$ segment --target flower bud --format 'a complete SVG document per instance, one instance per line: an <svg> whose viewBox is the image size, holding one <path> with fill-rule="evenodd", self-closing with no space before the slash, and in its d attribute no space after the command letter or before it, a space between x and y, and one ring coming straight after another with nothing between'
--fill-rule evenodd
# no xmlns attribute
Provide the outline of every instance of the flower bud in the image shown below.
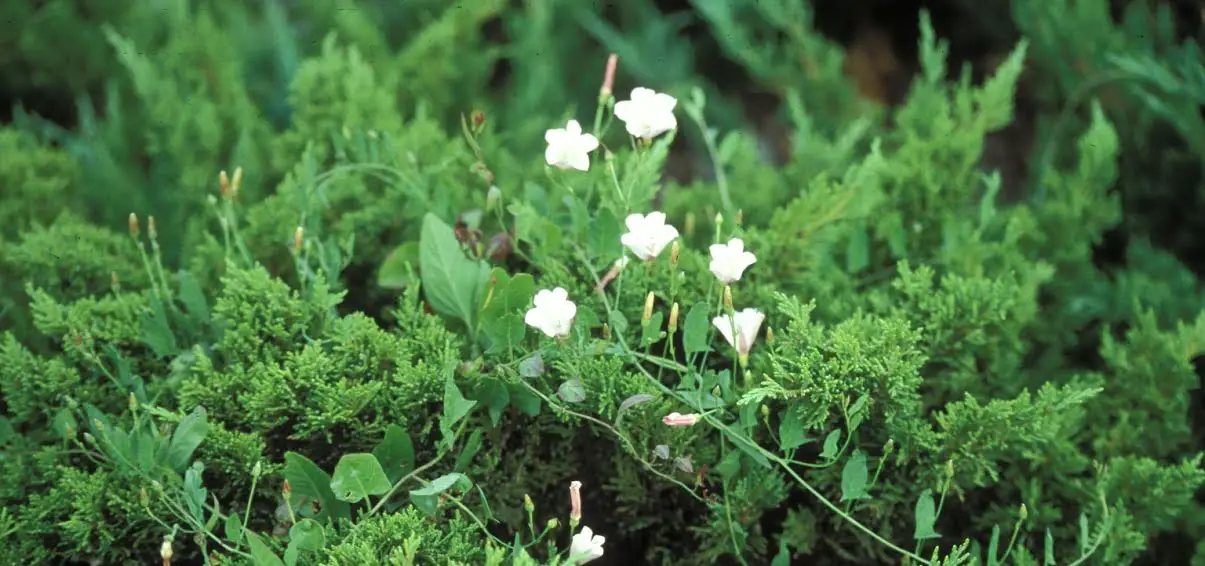
<svg viewBox="0 0 1205 566"><path fill-rule="evenodd" d="M886 443L884 447L884 457L892 453L894 449L894 443L893 439L889 439Z"/></svg>
<svg viewBox="0 0 1205 566"><path fill-rule="evenodd" d="M148 216L148 235L151 240L157 240L157 232L155 220L153 216Z"/></svg>
<svg viewBox="0 0 1205 566"><path fill-rule="evenodd" d="M115 271L110 271L110 281L111 287L114 292L120 292L120 282L117 275Z"/></svg>
<svg viewBox="0 0 1205 566"><path fill-rule="evenodd" d="M718 212L715 216L715 220L714 221L717 228L722 227L724 221L723 214Z"/></svg>
<svg viewBox="0 0 1205 566"><path fill-rule="evenodd" d="M1027 506L1022 502L1019 509L1019 521L1025 521L1028 516Z"/></svg>
<svg viewBox="0 0 1205 566"><path fill-rule="evenodd" d="M253 477L257 478L261 475L262 471L262 461L257 460L252 469L251 473Z"/></svg>
<svg viewBox="0 0 1205 566"><path fill-rule="evenodd" d="M663 417L662 421L664 425L668 426L685 427L694 426L700 419L700 414L682 414L674 412Z"/></svg>
<svg viewBox="0 0 1205 566"><path fill-rule="evenodd" d="M946 465L946 474L948 478L954 478L955 470L952 459L951 460L947 460Z"/></svg>
<svg viewBox="0 0 1205 566"><path fill-rule="evenodd" d="M642 316L642 323L647 323L651 318L653 311L655 299L654 293L651 290L646 297L644 304L644 308Z"/></svg>
<svg viewBox="0 0 1205 566"><path fill-rule="evenodd" d="M235 169L231 183L230 192L231 190L231 199L237 198L240 189L243 176L243 171L241 166Z"/></svg>
<svg viewBox="0 0 1205 566"><path fill-rule="evenodd" d="M129 232L132 237L137 238L140 233L139 222L137 217L135 213L131 212L128 218L128 222Z"/></svg>
<svg viewBox="0 0 1205 566"><path fill-rule="evenodd" d="M149 507L149 496L145 488L140 488L139 492L139 496L140 502L144 507Z"/></svg>
<svg viewBox="0 0 1205 566"><path fill-rule="evenodd" d="M304 230L302 226L298 226L295 231L293 241L293 248L296 253L300 253L302 247L304 235Z"/></svg>
<svg viewBox="0 0 1205 566"><path fill-rule="evenodd" d="M558 528L560 522L555 518L551 518L546 522L545 530L552 530Z"/></svg>
<svg viewBox="0 0 1205 566"><path fill-rule="evenodd" d="M678 303L674 302L671 307L668 325L668 334L671 336L676 333L678 326L680 308Z"/></svg>
<svg viewBox="0 0 1205 566"><path fill-rule="evenodd" d="M95 428L99 431L104 432L105 428L102 422L98 419L94 419L93 423Z"/></svg>
<svg viewBox="0 0 1205 566"><path fill-rule="evenodd" d="M524 499L523 506L526 512L529 514L533 513L535 509L534 504L532 500L529 495L525 494Z"/></svg>
<svg viewBox="0 0 1205 566"><path fill-rule="evenodd" d="M130 393L128 397L128 409L132 412L136 411L138 406L138 402L136 397L134 393Z"/></svg>
<svg viewBox="0 0 1205 566"><path fill-rule="evenodd" d="M731 312L734 310L733 303L732 292L730 286L725 286L723 298L723 305L726 311Z"/></svg>
<svg viewBox="0 0 1205 566"><path fill-rule="evenodd" d="M743 222L743 210L738 210L735 216L735 217L734 221L737 226L741 226Z"/></svg>
<svg viewBox="0 0 1205 566"><path fill-rule="evenodd" d="M671 246L670 262L672 267L675 268L679 265L680 257L680 245L678 240L675 240Z"/></svg>
<svg viewBox="0 0 1205 566"><path fill-rule="evenodd" d="M486 116L484 112L480 110L477 110L472 113L471 117L472 125L474 132L479 132L484 125L486 121Z"/></svg>
<svg viewBox="0 0 1205 566"><path fill-rule="evenodd" d="M282 485L282 493L287 497L292 491L290 482L285 478Z"/></svg>
<svg viewBox="0 0 1205 566"><path fill-rule="evenodd" d="M608 323L603 323L602 330L601 334L604 341L610 341L612 337L610 328Z"/></svg>
<svg viewBox="0 0 1205 566"><path fill-rule="evenodd" d="M91 445L95 445L96 443L95 437L89 432L84 432L84 438L86 443Z"/></svg>
<svg viewBox="0 0 1205 566"><path fill-rule="evenodd" d="M764 404L763 403L760 407L760 412L764 420L769 418L769 411L768 407Z"/></svg>
<svg viewBox="0 0 1205 566"><path fill-rule="evenodd" d="M499 205L502 195L501 190L495 185L491 185L487 192L486 199L486 205L485 207L487 212L492 211Z"/></svg>
<svg viewBox="0 0 1205 566"><path fill-rule="evenodd" d="M767 327L766 340L766 344L772 344L774 340L775 336L774 332L772 327Z"/></svg>
<svg viewBox="0 0 1205 566"><path fill-rule="evenodd" d="M220 193L223 198L229 198L230 194L230 182L226 170L221 170L219 173L219 185Z"/></svg>
<svg viewBox="0 0 1205 566"><path fill-rule="evenodd" d="M164 562L164 564L170 564L173 554L172 548L172 544L170 538L168 537L162 543L160 551L160 555Z"/></svg>

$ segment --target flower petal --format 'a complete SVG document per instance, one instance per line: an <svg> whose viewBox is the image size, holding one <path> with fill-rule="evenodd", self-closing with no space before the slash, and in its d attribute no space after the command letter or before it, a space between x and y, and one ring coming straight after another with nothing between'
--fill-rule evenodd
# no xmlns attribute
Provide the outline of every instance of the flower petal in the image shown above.
<svg viewBox="0 0 1205 566"><path fill-rule="evenodd" d="M575 119L570 119L567 123L565 130L565 132L574 137L581 135L582 129L579 123Z"/></svg>

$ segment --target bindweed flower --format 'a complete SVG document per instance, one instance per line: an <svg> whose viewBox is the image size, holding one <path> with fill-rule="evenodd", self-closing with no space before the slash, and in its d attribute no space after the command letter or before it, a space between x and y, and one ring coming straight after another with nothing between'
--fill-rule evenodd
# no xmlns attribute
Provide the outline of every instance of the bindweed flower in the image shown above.
<svg viewBox="0 0 1205 566"><path fill-rule="evenodd" d="M747 366L748 354L756 338L761 325L764 320L765 315L756 309L748 308L736 313L731 319L727 314L713 318L713 323L724 337L737 351L742 366ZM732 330L735 325L735 336Z"/></svg>
<svg viewBox="0 0 1205 566"><path fill-rule="evenodd" d="M574 319L576 315L576 305L568 299L568 292L560 286L552 290L540 290L534 297L533 306L525 315L525 323L540 330L549 337L558 338L568 336Z"/></svg>
<svg viewBox="0 0 1205 566"><path fill-rule="evenodd" d="M692 426L697 423L700 417L698 414L685 414L685 415L675 412L673 412L663 417L662 422L668 426Z"/></svg>
<svg viewBox="0 0 1205 566"><path fill-rule="evenodd" d="M605 537L598 535L594 535L593 531L587 526L583 526L580 532L579 532L572 537L568 563L577 565L584 564L604 556L604 549Z"/></svg>
<svg viewBox="0 0 1205 566"><path fill-rule="evenodd" d="M726 244L714 244L710 246L711 261L710 270L722 284L727 285L740 280L743 273L747 268L756 262L756 258L754 254L744 249L744 244L741 239L733 238Z"/></svg>
<svg viewBox="0 0 1205 566"><path fill-rule="evenodd" d="M574 169L586 172L589 168L589 153L599 147L599 140L591 134L582 132L580 124L575 120L569 120L565 128L561 129L550 129L546 131L545 138L548 145L545 154L546 161L549 165L563 169Z"/></svg>
<svg viewBox="0 0 1205 566"><path fill-rule="evenodd" d="M647 140L678 127L673 111L677 103L676 98L664 93L658 93L645 87L637 87L631 91L630 100L620 101L615 104L614 113L617 118L625 123L625 128L630 135Z"/></svg>
<svg viewBox="0 0 1205 566"><path fill-rule="evenodd" d="M621 243L640 259L644 261L650 261L657 258L662 251L674 240L680 235L675 227L665 224L666 216L663 212L652 212L647 215L631 214L624 220L628 231L621 236Z"/></svg>
<svg viewBox="0 0 1205 566"><path fill-rule="evenodd" d="M570 514L570 520L571 528L576 526L580 520L582 515L581 510L581 498L580 494L581 482L576 480L571 482L569 487L571 507Z"/></svg>

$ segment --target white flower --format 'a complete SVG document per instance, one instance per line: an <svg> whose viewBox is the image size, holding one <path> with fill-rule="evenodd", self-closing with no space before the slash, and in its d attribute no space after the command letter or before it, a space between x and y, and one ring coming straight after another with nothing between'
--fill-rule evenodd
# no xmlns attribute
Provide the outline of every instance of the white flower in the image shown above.
<svg viewBox="0 0 1205 566"><path fill-rule="evenodd" d="M580 532L572 536L569 557L569 563L578 565L583 564L603 556L604 552L603 546L605 542L605 537L598 535L594 535L592 531L589 527L583 526Z"/></svg>
<svg viewBox="0 0 1205 566"><path fill-rule="evenodd" d="M749 266L756 262L755 254L744 250L743 240L734 238L726 244L714 244L710 246L711 259L710 266L710 271L718 278L720 282L726 285L740 280L743 273Z"/></svg>
<svg viewBox="0 0 1205 566"><path fill-rule="evenodd" d="M617 118L624 122L628 133L633 136L639 138L649 139L668 131L676 128L677 124L673 111L677 103L676 98L664 93L658 93L648 88L638 87L632 90L630 100L622 101L615 104L614 113Z"/></svg>
<svg viewBox="0 0 1205 566"><path fill-rule="evenodd" d="M652 212L647 215L631 214L624 220L629 231L621 236L621 243L640 259L646 261L655 259L679 234L675 227L665 224L666 216L663 212Z"/></svg>
<svg viewBox="0 0 1205 566"><path fill-rule="evenodd" d="M713 319L713 323L724 337L737 351L742 358L746 357L756 338L765 315L756 309L747 308L734 314L735 325L728 315L717 316ZM736 336L733 335L733 326L735 326Z"/></svg>
<svg viewBox="0 0 1205 566"><path fill-rule="evenodd" d="M568 299L568 294L565 289L558 287L552 290L540 290L534 297L533 306L525 315L525 323L540 330L548 336L555 338L567 336L571 329L576 312L576 305Z"/></svg>
<svg viewBox="0 0 1205 566"><path fill-rule="evenodd" d="M591 134L582 132L580 124L575 120L570 119L564 129L548 129L545 134L545 139L548 144L545 153L546 162L550 165L563 169L570 168L586 172L589 168L589 158L588 153L596 149L599 145L598 139Z"/></svg>

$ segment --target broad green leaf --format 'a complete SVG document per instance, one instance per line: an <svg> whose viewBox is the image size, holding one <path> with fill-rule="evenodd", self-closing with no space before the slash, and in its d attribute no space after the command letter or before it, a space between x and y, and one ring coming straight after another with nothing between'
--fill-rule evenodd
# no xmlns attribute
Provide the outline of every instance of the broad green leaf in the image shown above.
<svg viewBox="0 0 1205 566"><path fill-rule="evenodd" d="M636 394L625 399L618 408L616 414L616 422L618 423L626 412L637 405L650 401L654 399L653 395L647 394Z"/></svg>
<svg viewBox="0 0 1205 566"><path fill-rule="evenodd" d="M865 453L859 450L855 450L843 468L841 485L842 495L841 500L846 501L869 498L866 489L869 478Z"/></svg>
<svg viewBox="0 0 1205 566"><path fill-rule="evenodd" d="M526 378L533 378L542 376L545 370L545 365L539 352L535 352L530 356L520 362L518 369L520 376Z"/></svg>
<svg viewBox="0 0 1205 566"><path fill-rule="evenodd" d="M790 563L791 554L786 543L785 537L780 537L779 542L779 548L778 552L772 561L770 566L790 566L791 562Z"/></svg>
<svg viewBox="0 0 1205 566"><path fill-rule="evenodd" d="M503 412L510 403L510 394L506 383L500 380L492 379L482 381L476 393L476 398L486 406L493 426L497 427Z"/></svg>
<svg viewBox="0 0 1205 566"><path fill-rule="evenodd" d="M184 481L184 499L186 506L197 522L204 524L206 521L206 511L204 505L208 497L208 491L203 487L201 476L204 467L198 462L186 470Z"/></svg>
<svg viewBox="0 0 1205 566"><path fill-rule="evenodd" d="M459 484L463 490L471 487L471 483L463 473L449 473L437 478L422 488L409 492L410 499L417 507L431 515L435 514L438 509L437 504L438 497L447 490Z"/></svg>
<svg viewBox="0 0 1205 566"><path fill-rule="evenodd" d="M662 329L664 318L663 312L654 312L648 321L642 323L642 331L641 344L646 346L655 344L665 337L665 333Z"/></svg>
<svg viewBox="0 0 1205 566"><path fill-rule="evenodd" d="M522 413L530 417L535 417L539 415L543 401L536 395L521 386L515 385L508 387L511 403Z"/></svg>
<svg viewBox="0 0 1205 566"><path fill-rule="evenodd" d="M235 513L231 513L225 518L223 532L226 539L232 543L236 544L240 544L242 540L244 531L241 520Z"/></svg>
<svg viewBox="0 0 1205 566"><path fill-rule="evenodd" d="M585 400L586 394L584 386L580 378L575 377L562 383L558 388L557 394L561 399L567 403L578 403Z"/></svg>
<svg viewBox="0 0 1205 566"><path fill-rule="evenodd" d="M807 441L805 428L802 418L797 410L791 409L787 409L782 415L782 419L779 426L779 436L782 449L788 451L793 450L801 446Z"/></svg>
<svg viewBox="0 0 1205 566"><path fill-rule="evenodd" d="M275 555L259 535L250 531L245 531L252 560L254 566L285 566L280 558Z"/></svg>
<svg viewBox="0 0 1205 566"><path fill-rule="evenodd" d="M414 447L411 439L403 428L395 424L387 428L383 439L372 451L373 456L377 459L391 483L396 482L414 469L415 463Z"/></svg>
<svg viewBox="0 0 1205 566"><path fill-rule="evenodd" d="M343 501L354 503L358 502L370 495L382 495L390 490L392 485L375 456L367 453L344 454L337 463L330 483L330 487L336 497Z"/></svg>
<svg viewBox="0 0 1205 566"><path fill-rule="evenodd" d="M419 242L407 242L393 249L383 261L378 270L377 279L377 284L381 287L388 289L401 289L413 283L414 271L420 265Z"/></svg>
<svg viewBox="0 0 1205 566"><path fill-rule="evenodd" d="M463 471L467 469L468 465L480 449L482 445L482 430L479 428L473 430L458 457L454 467L454 471Z"/></svg>
<svg viewBox="0 0 1205 566"><path fill-rule="evenodd" d="M530 274L522 273L517 274L512 277L502 268L495 268L490 274L489 281L492 287L487 284L482 301L482 312L483 320L488 320L508 314L523 312L530 306L535 293L535 280Z"/></svg>
<svg viewBox="0 0 1205 566"><path fill-rule="evenodd" d="M602 208L589 226L588 237L589 249L596 254L604 258L618 258L623 252L621 241L622 225L615 215L608 208Z"/></svg>
<svg viewBox="0 0 1205 566"><path fill-rule="evenodd" d="M758 464L765 468L771 468L771 465L764 455L759 452L756 447L747 441L728 432L724 431L725 436L739 449L748 455Z"/></svg>
<svg viewBox="0 0 1205 566"><path fill-rule="evenodd" d="M350 518L350 507L347 503L336 498L331 488L331 477L310 460L299 454L292 452L286 452L285 457L286 464L283 474L285 478L289 483L294 497L302 496L317 501L321 506L320 512L315 518L321 522L328 515L335 519L344 518Z"/></svg>
<svg viewBox="0 0 1205 566"><path fill-rule="evenodd" d="M999 563L998 551L1001 532L1000 526L997 523L993 528L989 543L987 554L987 566L997 566Z"/></svg>
<svg viewBox="0 0 1205 566"><path fill-rule="evenodd" d="M709 351L708 336L710 327L709 316L709 307L703 303L695 303L688 312L683 323L683 347L686 354L702 353Z"/></svg>
<svg viewBox="0 0 1205 566"><path fill-rule="evenodd" d="M820 456L822 459L829 460L835 459L837 456L839 448L839 441L841 437L841 429L835 429L826 436Z"/></svg>
<svg viewBox="0 0 1205 566"><path fill-rule="evenodd" d="M476 405L476 401L466 399L457 387L454 381L452 372L449 372L446 379L443 403L443 413L439 425L446 442L450 442L454 434L453 426L467 415Z"/></svg>
<svg viewBox="0 0 1205 566"><path fill-rule="evenodd" d="M182 471L187 465L197 447L203 442L209 430L206 410L202 407L198 406L190 413L182 418L175 428L171 438L167 454L167 463L173 470Z"/></svg>
<svg viewBox="0 0 1205 566"><path fill-rule="evenodd" d="M290 546L296 546L302 550L313 551L321 550L325 545L326 541L324 529L321 525L312 519L306 518L300 520L289 529Z"/></svg>
<svg viewBox="0 0 1205 566"><path fill-rule="evenodd" d="M178 352L179 348L168 321L167 316L162 304L159 300L150 300L145 314L142 319L141 339L149 347L155 355L161 358L168 357Z"/></svg>
<svg viewBox="0 0 1205 566"><path fill-rule="evenodd" d="M209 310L204 293L197 279L188 272L183 270L178 273L179 296L193 322L207 322L210 318Z"/></svg>
<svg viewBox="0 0 1205 566"><path fill-rule="evenodd" d="M918 498L915 505L914 514L915 527L914 532L914 538L918 540L930 539L940 537L934 530L936 519L936 509L933 497L930 491L926 490Z"/></svg>
<svg viewBox="0 0 1205 566"><path fill-rule="evenodd" d="M466 256L452 228L432 213L427 213L424 217L420 239L420 274L423 290L433 309L438 313L459 319L472 329L476 328L476 317L481 289L488 277L489 267L486 263Z"/></svg>
<svg viewBox="0 0 1205 566"><path fill-rule="evenodd" d="M482 320L482 328L489 342L489 347L486 354L508 354L516 347L521 345L527 333L527 327L522 316L516 313L501 314L494 318Z"/></svg>
<svg viewBox="0 0 1205 566"><path fill-rule="evenodd" d="M1056 561L1054 555L1054 542L1052 534L1049 528L1045 529L1044 544L1044 566L1056 566Z"/></svg>

